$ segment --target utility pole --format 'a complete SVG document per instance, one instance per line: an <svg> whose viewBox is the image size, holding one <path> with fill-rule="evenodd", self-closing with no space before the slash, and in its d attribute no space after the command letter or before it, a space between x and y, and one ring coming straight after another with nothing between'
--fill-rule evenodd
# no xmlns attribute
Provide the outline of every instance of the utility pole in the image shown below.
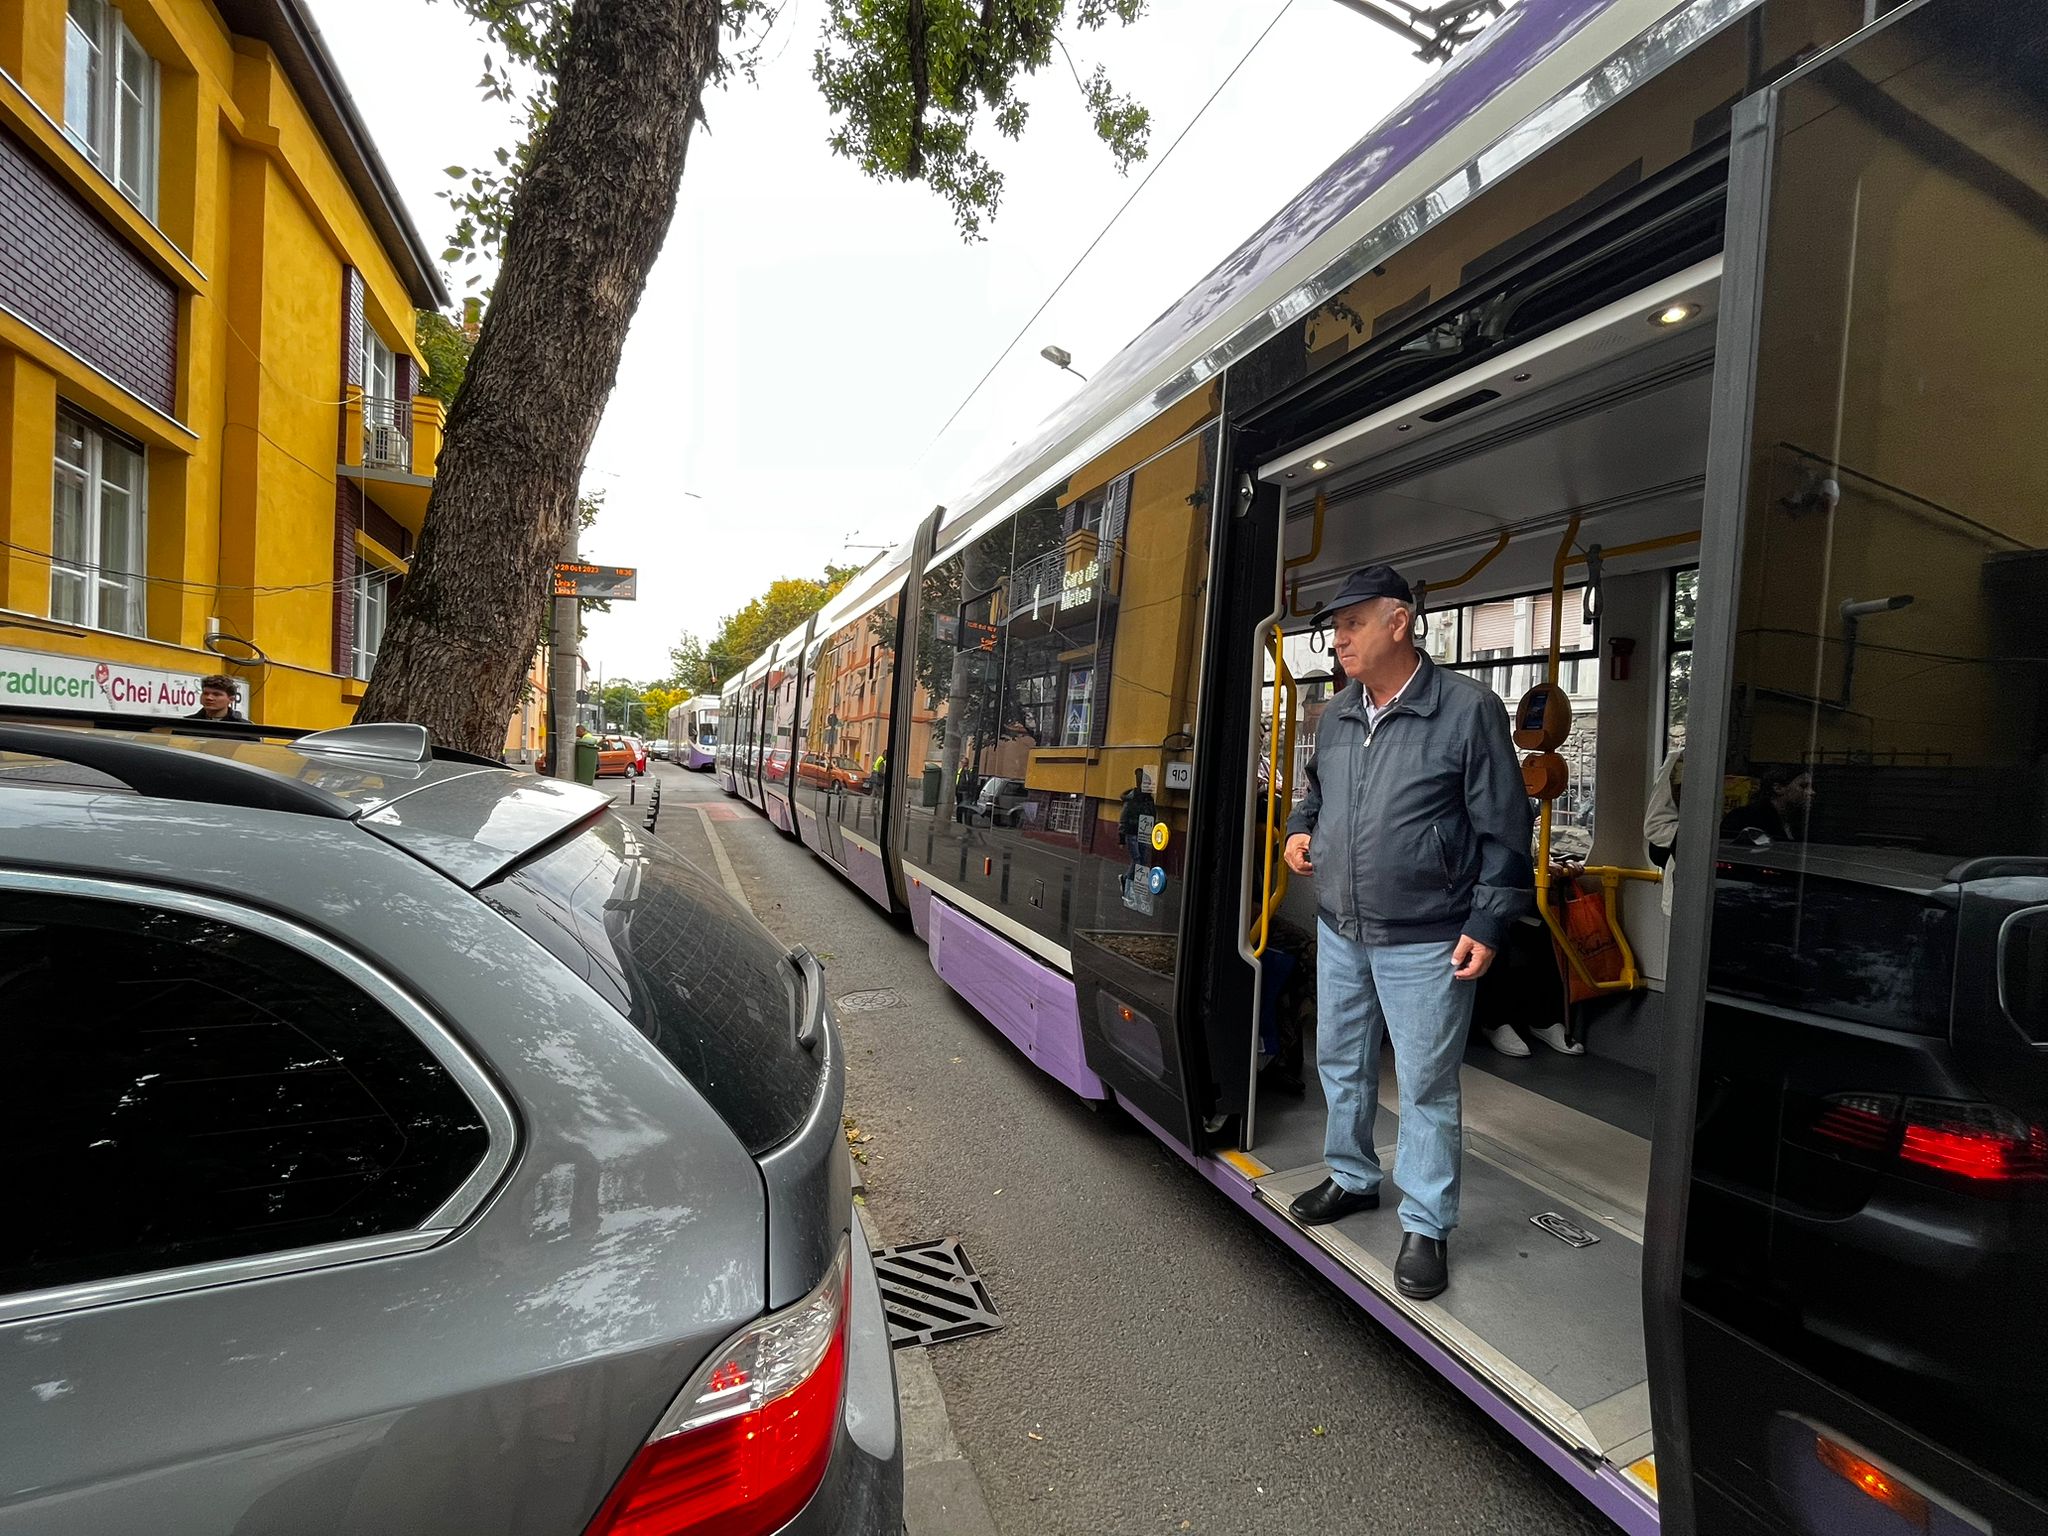
<svg viewBox="0 0 2048 1536"><path fill-rule="evenodd" d="M551 695L547 723L547 744L552 775L565 781L575 778L574 745L578 718L576 698L579 680L579 602L574 596L551 598L551 639L548 671ZM577 562L579 530L576 517L572 514L559 559L571 564Z"/></svg>

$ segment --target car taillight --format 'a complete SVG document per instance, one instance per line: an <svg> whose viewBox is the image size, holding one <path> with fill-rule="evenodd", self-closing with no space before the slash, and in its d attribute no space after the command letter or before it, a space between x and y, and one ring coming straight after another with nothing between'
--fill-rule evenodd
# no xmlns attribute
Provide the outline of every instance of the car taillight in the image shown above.
<svg viewBox="0 0 2048 1536"><path fill-rule="evenodd" d="M1902 1160L1975 1180L2007 1182L2048 1180L2048 1132L1992 1105L1907 1100L1904 1109L1904 1129L1899 1154Z"/></svg>
<svg viewBox="0 0 2048 1536"><path fill-rule="evenodd" d="M761 1536L782 1526L804 1507L822 1482L838 1432L845 1374L849 1255L845 1244L820 1287L802 1301L750 1325L713 1353L675 1400L586 1529L585 1536Z"/></svg>
<svg viewBox="0 0 2048 1536"><path fill-rule="evenodd" d="M1981 1187L2048 1181L2048 1130L1990 1104L1896 1097L1888 1094L1853 1093L1830 1096L1812 1125L1812 1133L1866 1163L1891 1159L1942 1174L1959 1176Z"/></svg>

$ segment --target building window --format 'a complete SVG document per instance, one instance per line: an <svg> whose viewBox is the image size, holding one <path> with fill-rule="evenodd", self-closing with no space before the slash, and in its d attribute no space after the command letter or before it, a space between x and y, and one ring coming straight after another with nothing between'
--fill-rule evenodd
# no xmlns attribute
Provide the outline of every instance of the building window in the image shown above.
<svg viewBox="0 0 2048 1536"><path fill-rule="evenodd" d="M394 351L365 323L359 359L359 372L363 389L364 462L367 466L410 471L410 409L402 409L397 394L397 360Z"/></svg>
<svg viewBox="0 0 2048 1536"><path fill-rule="evenodd" d="M70 412L58 412L54 458L50 618L125 634L142 634L144 626L145 498L144 458L140 449Z"/></svg>
<svg viewBox="0 0 2048 1536"><path fill-rule="evenodd" d="M1665 707L1665 746L1667 754L1683 746L1685 741L1697 598L1698 567L1673 571L1669 599L1669 632L1667 638L1667 664Z"/></svg>
<svg viewBox="0 0 2048 1536"><path fill-rule="evenodd" d="M1064 726L1060 742L1061 746L1086 746L1091 741L1092 705L1091 689L1093 666L1078 666L1069 670L1066 680Z"/></svg>
<svg viewBox="0 0 2048 1536"><path fill-rule="evenodd" d="M369 678L379 652L398 573L387 568L364 562L355 577L355 616L352 673L358 679Z"/></svg>
<svg viewBox="0 0 2048 1536"><path fill-rule="evenodd" d="M155 215L158 150L158 66L126 26L118 9L102 0L69 0L66 39L64 126L90 160L112 180L122 195L153 219Z"/></svg>

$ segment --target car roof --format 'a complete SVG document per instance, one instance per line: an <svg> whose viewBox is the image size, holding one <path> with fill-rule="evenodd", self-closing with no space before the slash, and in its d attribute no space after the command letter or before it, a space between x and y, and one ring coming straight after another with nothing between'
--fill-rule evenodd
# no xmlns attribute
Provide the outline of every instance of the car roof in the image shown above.
<svg viewBox="0 0 2048 1536"><path fill-rule="evenodd" d="M53 781L98 794L122 785L143 797L349 821L472 889L608 806L608 797L588 787L518 772L483 758L431 747L425 728L406 724L352 726L307 734L259 728L192 730L180 722L151 729L108 725L102 720L60 723L0 713L0 792L10 780L48 787Z"/></svg>

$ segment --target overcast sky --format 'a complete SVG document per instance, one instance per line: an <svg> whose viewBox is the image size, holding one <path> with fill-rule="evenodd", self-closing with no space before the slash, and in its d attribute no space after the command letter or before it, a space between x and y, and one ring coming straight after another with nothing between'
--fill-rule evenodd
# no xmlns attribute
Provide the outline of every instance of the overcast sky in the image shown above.
<svg viewBox="0 0 2048 1536"><path fill-rule="evenodd" d="M676 221L636 317L584 485L606 494L606 512L584 540L586 558L640 568L639 600L592 617L585 650L594 671L652 681L666 674L668 649L685 629L703 636L776 577L817 575L828 561L865 561L847 542L896 543L934 503L949 501L1079 385L1037 355L1047 343L1067 347L1081 373L1091 373L1406 95L1423 74L1400 40L1334 0L1291 0L1282 20L949 431L939 429L1151 164L1122 179L1090 129L1071 76L1058 69L1029 83L1032 120L1022 141L987 146L1008 180L1003 204L982 243L963 245L943 202L920 186L875 185L825 147L830 121L809 74L822 10L819 0L792 0L756 86L734 83L707 102L710 131L693 136ZM486 43L452 4L401 0L307 0L419 229L438 248L449 229L444 166L481 163L512 136L508 114L474 91ZM1097 62L1151 110L1156 161L1282 6L1279 0L1155 0L1136 27L1068 37L1082 76Z"/></svg>

